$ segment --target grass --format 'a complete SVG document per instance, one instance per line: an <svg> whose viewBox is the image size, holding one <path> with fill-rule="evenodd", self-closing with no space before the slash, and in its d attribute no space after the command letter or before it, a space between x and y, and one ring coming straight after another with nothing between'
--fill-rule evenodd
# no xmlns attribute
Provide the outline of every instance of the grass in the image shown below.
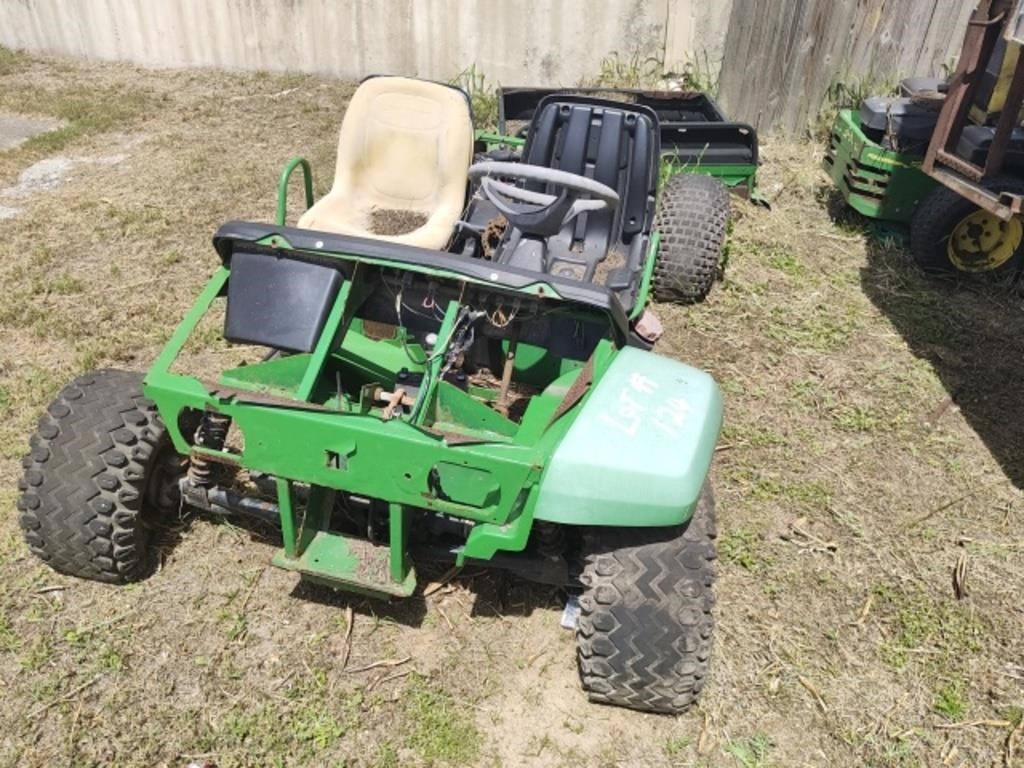
<svg viewBox="0 0 1024 768"><path fill-rule="evenodd" d="M732 757L741 768L768 768L768 755L772 746L770 739L763 734L759 734L749 739L735 741L726 745L723 751L727 755Z"/></svg>
<svg viewBox="0 0 1024 768"><path fill-rule="evenodd" d="M756 572L761 568L763 563L758 551L760 538L755 531L739 529L726 532L719 540L718 548L720 557L726 562L740 567L748 571Z"/></svg>
<svg viewBox="0 0 1024 768"><path fill-rule="evenodd" d="M0 46L0 77L18 74L27 68L30 64L32 60L28 55L23 52L13 50L4 46Z"/></svg>
<svg viewBox="0 0 1024 768"><path fill-rule="evenodd" d="M421 676L414 676L404 693L407 724L406 743L428 764L468 765L476 760L480 752L480 734L471 720L447 691Z"/></svg>
<svg viewBox="0 0 1024 768"><path fill-rule="evenodd" d="M666 739L663 749L666 756L671 761L676 761L682 758L689 750L693 742L693 738L683 735L678 736L673 736Z"/></svg>
<svg viewBox="0 0 1024 768"><path fill-rule="evenodd" d="M932 706L935 711L954 723L963 720L968 708L964 690L964 685L962 681L957 681L943 686L936 691Z"/></svg>
<svg viewBox="0 0 1024 768"><path fill-rule="evenodd" d="M884 613L889 631L879 650L883 661L899 669L910 664L916 652L924 651L924 662L914 662L942 670L957 667L983 648L986 635L985 628L971 611L950 598L937 599L920 590L906 591L883 585L874 588L880 609Z"/></svg>
<svg viewBox="0 0 1024 768"><path fill-rule="evenodd" d="M834 80L827 89L816 121L813 134L820 139L827 137L838 113L844 109L859 109L864 99L873 96L890 96L896 94L898 86L897 79L890 75L884 75L873 71L863 75L849 73Z"/></svg>
<svg viewBox="0 0 1024 768"><path fill-rule="evenodd" d="M451 82L469 94L473 112L475 128L496 131L498 119L498 102L496 88L493 84L489 84L485 74L477 68L476 64L472 64L457 75Z"/></svg>
<svg viewBox="0 0 1024 768"><path fill-rule="evenodd" d="M635 49L624 55L615 53L601 59L599 73L588 86L611 88L650 88L663 77L664 69L664 62L662 58Z"/></svg>
<svg viewBox="0 0 1024 768"><path fill-rule="evenodd" d="M666 79L675 80L682 90L706 93L713 97L717 95L719 86L718 73L718 66L712 63L707 49L701 49L687 55L681 63L672 67L673 71L666 75Z"/></svg>
<svg viewBox="0 0 1024 768"><path fill-rule="evenodd" d="M27 83L0 90L0 110L55 117L64 123L61 127L29 138L11 155L24 158L36 158L62 151L74 142L121 127L125 127L157 109L157 98L152 91L145 89L133 89L114 86L79 87L72 83L62 83L56 87L35 87Z"/></svg>

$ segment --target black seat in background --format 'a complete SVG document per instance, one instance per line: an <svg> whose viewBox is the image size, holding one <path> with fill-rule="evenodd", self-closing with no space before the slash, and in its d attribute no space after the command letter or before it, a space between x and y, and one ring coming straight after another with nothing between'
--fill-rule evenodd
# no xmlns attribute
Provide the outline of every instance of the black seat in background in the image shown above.
<svg viewBox="0 0 1024 768"><path fill-rule="evenodd" d="M996 126L987 126L969 125L964 128L956 146L955 153L962 158L978 166L984 166L995 135ZM1024 167L1024 129L1020 128L1013 129L1007 151L1005 165L1012 170L1019 170Z"/></svg>
<svg viewBox="0 0 1024 768"><path fill-rule="evenodd" d="M588 281L593 280L598 264L606 258L610 259L605 285L614 290L628 291L641 267L654 219L660 154L658 118L650 107L591 98L555 94L542 100L534 113L522 161L590 177L618 191L621 200L616 210L582 214L546 242L545 269L552 274ZM534 183L530 187L536 191L546 191L543 184Z"/></svg>

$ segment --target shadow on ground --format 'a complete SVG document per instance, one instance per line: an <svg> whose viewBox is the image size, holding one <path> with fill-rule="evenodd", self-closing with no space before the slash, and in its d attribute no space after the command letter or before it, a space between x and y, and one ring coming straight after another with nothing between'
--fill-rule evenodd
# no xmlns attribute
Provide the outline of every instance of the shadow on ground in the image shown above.
<svg viewBox="0 0 1024 768"><path fill-rule="evenodd" d="M934 423L952 408L958 408L1016 487L1024 489L1024 303L1020 284L997 284L979 279L939 279L926 276L913 264L909 253L897 240L868 234L868 265L861 271L861 282L865 293L907 343L914 355L930 364L948 392L948 398L936 404L928 419Z"/></svg>

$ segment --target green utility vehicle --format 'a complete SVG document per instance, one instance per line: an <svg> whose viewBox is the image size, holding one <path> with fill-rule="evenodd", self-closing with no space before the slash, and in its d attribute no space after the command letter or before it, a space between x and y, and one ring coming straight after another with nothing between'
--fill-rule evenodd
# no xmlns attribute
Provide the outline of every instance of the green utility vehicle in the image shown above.
<svg viewBox="0 0 1024 768"><path fill-rule="evenodd" d="M719 255L729 198L720 181L701 175L678 175L671 209L658 215L684 237L670 258L660 249L656 220L660 159L659 117L649 106L555 92L540 99L520 150L476 147L468 99L462 90L399 77L373 77L358 88L342 122L334 187L291 226L284 225L286 177L301 166L312 203L308 163L294 160L283 175L278 223L228 222L212 239L221 265L145 376L110 369L82 375L61 391L41 420L27 457L18 505L22 530L32 551L59 572L116 584L142 578L151 570L151 534L183 508L262 519L280 527L282 546L272 562L316 583L377 598L409 598L417 588L416 564L430 561L491 566L580 593L577 632L580 677L592 700L646 710L677 713L691 704L704 684L711 650L715 523L708 473L722 420L720 392L709 374L650 351L658 326L646 306L651 293L687 301L694 263ZM189 376L175 362L204 317L221 308L225 340L255 351L248 364Z"/></svg>
<svg viewBox="0 0 1024 768"><path fill-rule="evenodd" d="M929 77L911 77L901 82L898 97L869 97L855 110L841 110L832 127L823 167L847 204L867 218L909 226L910 250L919 267L930 273L972 273L1004 278L1016 276L1024 263L1024 226L1019 215L1024 194L1024 131L1017 126L1000 137L999 122L1004 110L1016 123L1014 107L1004 107L1018 63L1018 46L1001 40L992 46L987 65L976 72L964 63L981 54L971 36L1007 17L993 8L997 18L969 27L959 72L949 82Z"/></svg>

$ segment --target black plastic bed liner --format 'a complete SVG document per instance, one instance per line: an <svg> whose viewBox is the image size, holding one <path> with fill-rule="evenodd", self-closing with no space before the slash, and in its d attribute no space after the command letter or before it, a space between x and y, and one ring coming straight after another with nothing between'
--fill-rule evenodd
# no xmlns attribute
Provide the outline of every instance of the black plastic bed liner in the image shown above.
<svg viewBox="0 0 1024 768"><path fill-rule="evenodd" d="M705 93L631 89L504 87L498 90L498 131L505 135L517 132L517 123L528 124L541 99L553 94L592 95L649 107L656 113L660 124L661 152L663 157L672 157L682 164L701 163L707 165L756 165L758 161L758 142L755 130L748 124L729 121L717 103Z"/></svg>

